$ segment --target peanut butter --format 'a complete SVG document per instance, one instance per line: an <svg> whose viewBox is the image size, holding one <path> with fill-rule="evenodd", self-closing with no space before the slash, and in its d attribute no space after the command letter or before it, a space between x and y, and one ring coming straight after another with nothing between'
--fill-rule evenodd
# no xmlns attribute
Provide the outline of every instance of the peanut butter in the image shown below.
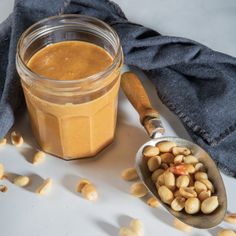
<svg viewBox="0 0 236 236"><path fill-rule="evenodd" d="M107 83L102 92L96 92L92 95L87 95L82 102L77 102L77 95L71 94L71 102L59 102L60 97L47 96L43 89L34 92L34 87L27 86L22 79L23 87L33 132L39 144L44 151L66 159L72 159L93 156L106 146L113 140L116 122L117 99L117 95L119 87L119 72L109 73ZM47 46L41 49L31 57L27 65L32 71L46 78L59 81L78 80L83 79L105 70L112 64L113 59L108 52L102 48L93 44L81 41L64 41Z"/></svg>

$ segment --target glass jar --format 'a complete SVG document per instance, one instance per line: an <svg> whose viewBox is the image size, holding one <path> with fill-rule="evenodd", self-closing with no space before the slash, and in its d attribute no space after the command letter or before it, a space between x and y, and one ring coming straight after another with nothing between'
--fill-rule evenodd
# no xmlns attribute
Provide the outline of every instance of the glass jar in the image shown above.
<svg viewBox="0 0 236 236"><path fill-rule="evenodd" d="M120 82L120 74L123 63L123 55L122 50L118 36L114 30L105 23L95 18L82 15L77 15L71 14L51 17L40 21L33 25L24 32L19 40L17 48L16 63L17 70L20 76L34 136L42 149L47 152L67 160L94 156L105 147L113 141L116 123L118 93ZM76 80L55 80L47 78L35 73L26 66L33 55L45 46L63 41L74 41L76 40L83 41L95 44L103 48L111 55L113 60L111 65L107 69L103 71L88 77Z"/></svg>

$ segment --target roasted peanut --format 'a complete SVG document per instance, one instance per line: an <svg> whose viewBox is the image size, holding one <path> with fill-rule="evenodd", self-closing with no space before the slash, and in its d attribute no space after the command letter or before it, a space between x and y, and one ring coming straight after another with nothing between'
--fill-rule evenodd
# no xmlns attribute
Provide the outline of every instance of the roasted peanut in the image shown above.
<svg viewBox="0 0 236 236"><path fill-rule="evenodd" d="M147 204L152 207L155 208L159 206L160 204L158 200L154 197L150 197L147 201Z"/></svg>
<svg viewBox="0 0 236 236"><path fill-rule="evenodd" d="M164 173L160 175L159 175L155 184L156 184L156 185L157 190L160 186L164 185Z"/></svg>
<svg viewBox="0 0 236 236"><path fill-rule="evenodd" d="M169 168L168 164L165 163L161 163L160 168L166 170Z"/></svg>
<svg viewBox="0 0 236 236"><path fill-rule="evenodd" d="M141 182L137 182L133 184L132 183L130 190L130 192L133 196L141 198L139 197L141 197L145 196L148 192L148 191L145 185Z"/></svg>
<svg viewBox="0 0 236 236"><path fill-rule="evenodd" d="M4 176L4 167L2 163L0 163L0 181Z"/></svg>
<svg viewBox="0 0 236 236"><path fill-rule="evenodd" d="M165 172L164 171L163 169L158 169L153 172L151 177L153 182L155 183L156 182L158 177Z"/></svg>
<svg viewBox="0 0 236 236"><path fill-rule="evenodd" d="M177 175L187 175L188 173L186 169L186 168L185 164L178 164L180 165L173 166L169 168L170 172L171 172Z"/></svg>
<svg viewBox="0 0 236 236"><path fill-rule="evenodd" d="M197 193L192 189L194 188L188 187L181 188L183 187L179 188L179 192L182 197L189 198L193 198L197 197Z"/></svg>
<svg viewBox="0 0 236 236"><path fill-rule="evenodd" d="M196 172L194 176L195 178L195 180L208 179L208 175L204 172L198 171L200 172Z"/></svg>
<svg viewBox="0 0 236 236"><path fill-rule="evenodd" d="M37 151L39 152L36 152L33 158L32 163L35 164L39 164L43 162L45 158L45 153L41 151Z"/></svg>
<svg viewBox="0 0 236 236"><path fill-rule="evenodd" d="M201 211L205 214L209 214L213 212L219 205L218 198L217 196L213 196L211 197L210 197L204 200L201 205Z"/></svg>
<svg viewBox="0 0 236 236"><path fill-rule="evenodd" d="M182 147L176 146L178 147L174 147L172 148L172 152L175 156L180 155L186 155L184 156L189 155L191 154L191 152L188 148L184 147Z"/></svg>
<svg viewBox="0 0 236 236"><path fill-rule="evenodd" d="M0 192L4 193L8 191L8 190L7 186L3 185L0 185Z"/></svg>
<svg viewBox="0 0 236 236"><path fill-rule="evenodd" d="M173 224L176 228L180 230L185 232L190 233L192 229L192 227L184 223L176 218L175 217Z"/></svg>
<svg viewBox="0 0 236 236"><path fill-rule="evenodd" d="M159 149L157 147L153 146L149 146L151 145L144 147L143 151L143 155L147 157L151 157L156 156L159 154Z"/></svg>
<svg viewBox="0 0 236 236"><path fill-rule="evenodd" d="M164 142L160 142L155 145L158 147L159 151L163 153L167 152L171 152L172 148L177 146L175 142L169 141L162 141Z"/></svg>
<svg viewBox="0 0 236 236"><path fill-rule="evenodd" d="M193 165L191 164L185 164L185 168L188 173L188 174L192 174L195 173L195 169Z"/></svg>
<svg viewBox="0 0 236 236"><path fill-rule="evenodd" d="M93 201L97 200L98 196L98 194L96 188L93 184L89 183L88 184L84 184L86 185L81 189L82 196L86 199L90 201Z"/></svg>
<svg viewBox="0 0 236 236"><path fill-rule="evenodd" d="M176 197L171 203L171 208L175 211L181 211L185 206L185 198L181 197Z"/></svg>
<svg viewBox="0 0 236 236"><path fill-rule="evenodd" d="M136 233L136 236L143 236L144 234L144 227L142 222L140 221L142 220L137 219L133 219L132 221L131 219L130 226L130 227L132 230L133 231Z"/></svg>
<svg viewBox="0 0 236 236"><path fill-rule="evenodd" d="M202 172L206 171L206 170L205 166L201 163L200 162L196 164L195 167L195 172Z"/></svg>
<svg viewBox="0 0 236 236"><path fill-rule="evenodd" d="M136 169L134 168L128 168L124 170L123 170L121 174L122 178L127 181L132 181L138 179L138 175Z"/></svg>
<svg viewBox="0 0 236 236"><path fill-rule="evenodd" d="M195 213L199 212L200 208L200 200L198 198L194 197L195 198L188 198L185 203L185 209L186 213L191 214L197 214Z"/></svg>
<svg viewBox="0 0 236 236"><path fill-rule="evenodd" d="M148 169L152 172L159 168L160 164L161 164L161 160L160 156L154 156L150 158L147 163L148 167Z"/></svg>
<svg viewBox="0 0 236 236"><path fill-rule="evenodd" d="M162 187L161 185L158 189L158 193L161 199L164 203L166 203L170 205L174 198L174 196L171 190L167 188L167 187L163 185Z"/></svg>
<svg viewBox="0 0 236 236"><path fill-rule="evenodd" d="M52 185L52 179L50 178L48 178L45 180L44 181L36 190L36 193L40 195L44 195L48 193L51 189Z"/></svg>
<svg viewBox="0 0 236 236"><path fill-rule="evenodd" d="M177 155L174 159L174 164L180 164L184 161L183 160L184 155Z"/></svg>
<svg viewBox="0 0 236 236"><path fill-rule="evenodd" d="M125 227L121 227L123 228L120 228L119 232L119 236L137 236L137 234L131 229Z"/></svg>
<svg viewBox="0 0 236 236"><path fill-rule="evenodd" d="M11 140L12 144L18 147L20 147L24 142L24 140L23 137L21 136L22 135L18 133L14 131L14 132L11 133Z"/></svg>
<svg viewBox="0 0 236 236"><path fill-rule="evenodd" d="M189 156L185 156L183 159L184 163L189 164L195 164L199 162L197 158L196 157L192 155L187 155Z"/></svg>
<svg viewBox="0 0 236 236"><path fill-rule="evenodd" d="M236 213L227 213L224 219L225 221L232 224L236 224Z"/></svg>
<svg viewBox="0 0 236 236"><path fill-rule="evenodd" d="M92 183L87 179L81 179L78 184L76 188L76 191L80 193L81 193L83 188L84 188L85 185L90 184Z"/></svg>
<svg viewBox="0 0 236 236"><path fill-rule="evenodd" d="M15 178L13 182L14 182L14 184L18 186L23 187L27 186L30 182L30 181L29 177L25 176L19 176Z"/></svg>
<svg viewBox="0 0 236 236"><path fill-rule="evenodd" d="M1 138L0 141L0 147L4 146L5 144L6 146L7 140L6 138L5 138Z"/></svg>
<svg viewBox="0 0 236 236"><path fill-rule="evenodd" d="M164 179L164 185L170 189L170 190L174 190L175 188L175 177L173 173L168 171L166 171L163 173Z"/></svg>
<svg viewBox="0 0 236 236"><path fill-rule="evenodd" d="M207 189L210 190L213 194L214 192L214 187L212 183L210 183L212 182L207 179L200 179L199 181L206 185Z"/></svg>
<svg viewBox="0 0 236 236"><path fill-rule="evenodd" d="M211 191L209 190L205 191L203 191L199 193L198 197L201 202L210 197L211 195Z"/></svg>
<svg viewBox="0 0 236 236"><path fill-rule="evenodd" d="M195 190L197 193L198 194L202 192L203 191L207 191L207 189L206 185L199 181L195 181L194 186Z"/></svg>
<svg viewBox="0 0 236 236"><path fill-rule="evenodd" d="M227 229L223 229L219 231L217 235L218 236L236 236L236 234L233 230Z"/></svg>
<svg viewBox="0 0 236 236"><path fill-rule="evenodd" d="M188 187L190 180L189 176L183 175L178 177L177 176L176 182L176 186L179 188L184 187Z"/></svg>
<svg viewBox="0 0 236 236"><path fill-rule="evenodd" d="M164 153L160 155L161 161L163 163L169 164L173 162L174 161L174 157L172 153Z"/></svg>

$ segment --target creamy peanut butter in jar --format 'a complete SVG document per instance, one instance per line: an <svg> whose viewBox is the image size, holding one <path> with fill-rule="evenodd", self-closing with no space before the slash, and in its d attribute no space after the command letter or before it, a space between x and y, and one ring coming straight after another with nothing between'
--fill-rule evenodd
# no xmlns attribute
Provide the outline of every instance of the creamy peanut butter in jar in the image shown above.
<svg viewBox="0 0 236 236"><path fill-rule="evenodd" d="M38 143L44 151L67 160L94 156L105 147L113 141L116 124L118 91L120 82L120 72L123 62L123 56L122 51L118 37L114 30L105 23L95 18L81 15L62 15L45 19L36 23L24 32L20 39L18 44L16 60L17 70L20 76L33 132Z"/></svg>

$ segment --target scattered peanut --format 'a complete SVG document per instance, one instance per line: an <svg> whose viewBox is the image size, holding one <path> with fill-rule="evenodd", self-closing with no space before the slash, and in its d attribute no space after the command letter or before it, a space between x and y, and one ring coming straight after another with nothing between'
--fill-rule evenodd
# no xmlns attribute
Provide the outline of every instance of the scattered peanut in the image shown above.
<svg viewBox="0 0 236 236"><path fill-rule="evenodd" d="M147 200L147 204L151 207L155 208L159 206L160 204L156 198L155 197L151 197Z"/></svg>
<svg viewBox="0 0 236 236"><path fill-rule="evenodd" d="M24 187L28 185L29 185L30 181L29 177L27 176L19 176L15 178L13 182L14 182L14 184L20 187Z"/></svg>
<svg viewBox="0 0 236 236"><path fill-rule="evenodd" d="M176 218L175 217L173 224L176 228L180 230L185 232L190 233L192 229L192 227L184 223Z"/></svg>
<svg viewBox="0 0 236 236"><path fill-rule="evenodd" d="M176 146L178 147L174 147L172 148L172 152L175 156L180 155L186 155L184 156L189 155L191 154L191 152L188 148L184 147L180 147Z"/></svg>
<svg viewBox="0 0 236 236"><path fill-rule="evenodd" d="M12 144L16 146L16 147L20 147L24 142L24 140L20 133L18 133L14 131L11 133L11 140Z"/></svg>
<svg viewBox="0 0 236 236"><path fill-rule="evenodd" d="M128 168L124 170L123 170L121 174L121 176L124 180L128 181L132 181L138 179L138 175L136 169L134 168Z"/></svg>
<svg viewBox="0 0 236 236"><path fill-rule="evenodd" d="M6 146L7 140L6 138L5 138L1 138L0 141L0 147L4 146L5 144Z"/></svg>
<svg viewBox="0 0 236 236"><path fill-rule="evenodd" d="M164 153L160 155L161 161L163 163L168 163L169 164L173 162L174 158L173 154L169 153Z"/></svg>
<svg viewBox="0 0 236 236"><path fill-rule="evenodd" d="M2 163L0 163L0 181L4 176L4 167Z"/></svg>
<svg viewBox="0 0 236 236"><path fill-rule="evenodd" d="M218 236L236 236L236 234L233 230L227 229L223 229L219 231L217 235Z"/></svg>
<svg viewBox="0 0 236 236"><path fill-rule="evenodd" d="M190 180L191 179L187 176L184 175L182 176L177 177L176 182L176 186L179 188L188 187Z"/></svg>
<svg viewBox="0 0 236 236"><path fill-rule="evenodd" d="M147 146L145 147L144 147L143 151L143 155L147 157L151 157L155 156L159 154L159 149L157 147L151 146Z"/></svg>
<svg viewBox="0 0 236 236"><path fill-rule="evenodd" d="M133 229L131 230L135 232L136 236L143 236L144 234L144 227L142 222L138 219L134 219L132 220L131 220L130 224L130 228Z"/></svg>
<svg viewBox="0 0 236 236"><path fill-rule="evenodd" d="M52 179L50 178L46 178L48 179L44 180L42 184L36 189L36 193L40 195L46 195L51 190L52 184Z"/></svg>
<svg viewBox="0 0 236 236"><path fill-rule="evenodd" d="M176 197L171 203L171 208L176 211L182 211L180 210L184 209L185 205L185 198L181 197Z"/></svg>
<svg viewBox="0 0 236 236"><path fill-rule="evenodd" d="M160 164L161 164L161 160L160 156L154 156L150 158L147 163L148 169L152 172L159 168Z"/></svg>
<svg viewBox="0 0 236 236"><path fill-rule="evenodd" d="M159 148L159 151L163 153L167 152L171 152L172 148L177 146L175 142L169 141L162 141L164 142L160 142L155 145Z"/></svg>
<svg viewBox="0 0 236 236"><path fill-rule="evenodd" d="M80 193L81 193L83 188L84 188L85 185L90 184L92 183L87 179L81 179L78 184L76 188L76 191Z"/></svg>
<svg viewBox="0 0 236 236"><path fill-rule="evenodd" d="M161 185L158 189L158 193L161 199L164 203L166 203L170 205L174 198L174 196L171 190L167 188L167 187L163 185L162 187Z"/></svg>
<svg viewBox="0 0 236 236"><path fill-rule="evenodd" d="M96 188L93 184L89 183L87 184L82 188L81 192L83 197L86 199L90 201L94 201L97 200L98 196L98 194Z"/></svg>
<svg viewBox="0 0 236 236"><path fill-rule="evenodd" d="M191 214L197 214L195 213L199 212L200 208L200 200L198 198L194 197L195 198L188 198L185 203L185 209L186 213Z"/></svg>
<svg viewBox="0 0 236 236"><path fill-rule="evenodd" d="M119 236L137 236L135 232L132 230L128 228L124 227L123 227L121 228L120 228L119 232Z"/></svg>
<svg viewBox="0 0 236 236"><path fill-rule="evenodd" d="M145 185L141 182L138 182L134 183L132 186L131 184L130 192L133 196L141 198L139 197L141 197L145 196L148 192L148 191Z"/></svg>
<svg viewBox="0 0 236 236"><path fill-rule="evenodd" d="M236 213L227 213L224 219L225 221L232 224L236 224Z"/></svg>
<svg viewBox="0 0 236 236"><path fill-rule="evenodd" d="M41 151L37 151L39 152L36 152L33 158L32 163L35 164L39 164L43 162L45 158L45 153Z"/></svg>
<svg viewBox="0 0 236 236"><path fill-rule="evenodd" d="M201 205L201 211L205 214L209 214L215 210L218 206L219 205L218 198L217 196L214 196L210 197L204 200Z"/></svg>
<svg viewBox="0 0 236 236"><path fill-rule="evenodd" d="M0 192L4 193L8 191L8 190L7 186L3 185L0 185Z"/></svg>

